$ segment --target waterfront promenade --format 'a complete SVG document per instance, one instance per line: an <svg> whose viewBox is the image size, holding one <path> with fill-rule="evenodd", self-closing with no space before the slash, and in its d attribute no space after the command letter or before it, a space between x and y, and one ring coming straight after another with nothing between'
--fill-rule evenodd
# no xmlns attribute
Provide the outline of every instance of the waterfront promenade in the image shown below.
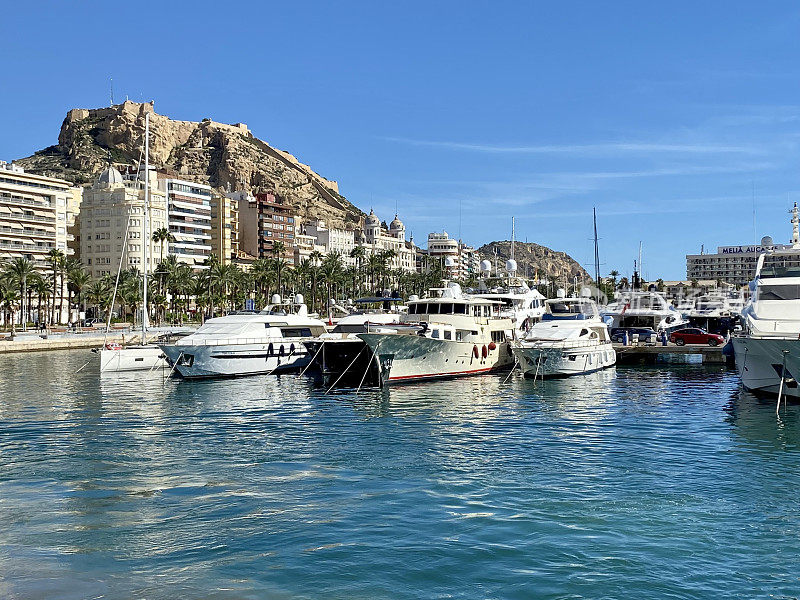
<svg viewBox="0 0 800 600"><path fill-rule="evenodd" d="M77 332L67 331L58 331L45 334L30 330L26 332L17 332L13 340L8 333L0 334L0 354L22 352L95 348L99 347L104 343L139 343L141 339L141 331L134 330L129 327L113 329L105 336L102 328L85 328ZM185 328L162 328L148 329L147 341L152 342L165 333Z"/></svg>

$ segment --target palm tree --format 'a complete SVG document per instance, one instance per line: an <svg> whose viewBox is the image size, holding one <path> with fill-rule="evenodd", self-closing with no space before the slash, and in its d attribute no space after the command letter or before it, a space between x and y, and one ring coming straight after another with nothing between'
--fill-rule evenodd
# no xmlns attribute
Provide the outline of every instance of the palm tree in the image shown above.
<svg viewBox="0 0 800 600"><path fill-rule="evenodd" d="M283 295L283 279L289 268L288 262L280 256L278 256L272 260L272 268L275 274L277 281L277 288L278 294Z"/></svg>
<svg viewBox="0 0 800 600"><path fill-rule="evenodd" d="M619 272L616 270L612 270L609 274L613 288L616 289L617 279L618 275L619 277Z"/></svg>
<svg viewBox="0 0 800 600"><path fill-rule="evenodd" d="M360 279L362 274L362 270L363 262L366 256L366 250L364 246L358 245L351 250L349 254L350 258L355 259L356 263L357 275ZM354 296L360 295L360 285L358 289L354 283L354 290L353 292Z"/></svg>
<svg viewBox="0 0 800 600"><path fill-rule="evenodd" d="M43 302L46 308L49 301L50 291L49 284L41 274L37 272L35 278L32 279L30 283L37 297L37 323L42 324L45 322L42 309Z"/></svg>
<svg viewBox="0 0 800 600"><path fill-rule="evenodd" d="M154 231L152 236L152 240L157 243L160 243L160 261L163 262L164 260L164 250L165 242L174 242L175 238L170 232L168 228L163 227Z"/></svg>
<svg viewBox="0 0 800 600"><path fill-rule="evenodd" d="M17 306L20 299L14 282L11 277L7 276L0 277L0 305L3 309L4 319L6 323L10 322L11 328L11 338L13 339L16 334L15 323Z"/></svg>
<svg viewBox="0 0 800 600"><path fill-rule="evenodd" d="M85 314L85 290L91 280L89 273L79 263L71 268L67 273L69 300L68 304L70 312L72 309L72 304L74 296L81 305Z"/></svg>
<svg viewBox="0 0 800 600"><path fill-rule="evenodd" d="M327 289L327 304L329 309L334 288L341 278L343 271L343 264L340 253L336 252L331 252L324 259L321 266L321 273Z"/></svg>
<svg viewBox="0 0 800 600"><path fill-rule="evenodd" d="M367 269L369 273L371 293L375 293L375 277L376 273L379 273L382 266L382 261L379 255L375 253L370 253L367 258Z"/></svg>
<svg viewBox="0 0 800 600"><path fill-rule="evenodd" d="M27 328L28 314L26 308L25 300L27 295L27 285L30 278L34 277L36 272L35 267L32 261L24 257L17 257L10 261L6 266L5 270L10 279L19 286L19 295L21 306L21 321L24 332Z"/></svg>
<svg viewBox="0 0 800 600"><path fill-rule="evenodd" d="M50 322L55 324L56 320L55 310L56 312L56 287L58 275L65 257L64 253L60 250L54 248L49 251L46 259L52 270L52 305L50 313Z"/></svg>

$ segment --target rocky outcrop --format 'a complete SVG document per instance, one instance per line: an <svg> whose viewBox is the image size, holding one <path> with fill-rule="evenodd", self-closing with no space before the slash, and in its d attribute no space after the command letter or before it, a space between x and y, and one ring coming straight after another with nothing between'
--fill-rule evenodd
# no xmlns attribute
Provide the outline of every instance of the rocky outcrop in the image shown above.
<svg viewBox="0 0 800 600"><path fill-rule="evenodd" d="M337 183L321 176L287 152L275 148L253 136L245 123L225 124L206 119L199 122L174 120L154 112L152 103L138 103L127 101L122 104L96 109L71 109L61 126L57 144L16 162L30 172L60 177L78 184L90 184L111 160L115 165L137 165L142 156L144 137L145 112L151 114L150 159L154 166L170 171L184 179L208 184L220 190L273 191L293 205L299 215L309 218L323 218L335 226L343 226L360 221L364 214L339 194Z"/></svg>
<svg viewBox="0 0 800 600"><path fill-rule="evenodd" d="M527 243L515 242L515 259L518 264L519 274L527 273L531 278L536 277L559 281L565 278L571 282L574 277L587 281L591 280L587 272L574 259L564 252L555 251L547 247L534 243ZM499 264L504 265L511 255L511 241L495 241L480 247L478 252L482 260L489 260L494 263L496 250Z"/></svg>

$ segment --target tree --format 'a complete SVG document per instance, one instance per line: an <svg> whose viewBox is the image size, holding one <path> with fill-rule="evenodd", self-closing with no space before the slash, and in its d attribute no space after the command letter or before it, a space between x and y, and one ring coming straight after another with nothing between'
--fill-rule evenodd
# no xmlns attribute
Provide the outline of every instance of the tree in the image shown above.
<svg viewBox="0 0 800 600"><path fill-rule="evenodd" d="M358 245L351 250L349 256L356 260L356 275L360 282L362 279L362 269L364 260L366 257L366 250L364 246ZM360 296L360 285L357 285L354 278L354 287L353 292L354 296Z"/></svg>
<svg viewBox="0 0 800 600"><path fill-rule="evenodd" d="M73 296L77 297L77 301L81 302L83 298L83 292L88 283L91 278L80 262L74 259L67 259L65 266L67 282L69 319L72 320Z"/></svg>
<svg viewBox="0 0 800 600"><path fill-rule="evenodd" d="M36 272L35 267L32 261L24 257L17 257L10 261L6 266L5 270L9 278L18 285L19 293L21 320L23 331L27 329L29 306L26 308L25 301L27 294L27 285L30 278L34 277Z"/></svg>
<svg viewBox="0 0 800 600"><path fill-rule="evenodd" d="M16 334L15 324L16 318L16 312L19 301L19 295L15 283L11 277L5 275L0 278L0 305L3 309L5 323L10 323L11 331L12 340Z"/></svg>
<svg viewBox="0 0 800 600"><path fill-rule="evenodd" d="M52 305L50 313L50 322L53 323L57 322L56 315L56 288L58 276L65 258L64 252L53 247L48 253L46 260L50 265L52 272Z"/></svg>
<svg viewBox="0 0 800 600"><path fill-rule="evenodd" d="M175 238L170 232L168 228L163 227L154 231L152 236L152 240L157 243L160 243L160 261L163 262L164 260L164 250L165 242L174 242Z"/></svg>

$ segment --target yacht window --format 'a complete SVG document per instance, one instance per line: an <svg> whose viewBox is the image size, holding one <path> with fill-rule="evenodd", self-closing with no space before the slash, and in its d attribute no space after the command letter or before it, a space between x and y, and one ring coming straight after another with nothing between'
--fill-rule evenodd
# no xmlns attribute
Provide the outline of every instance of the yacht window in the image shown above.
<svg viewBox="0 0 800 600"><path fill-rule="evenodd" d="M430 314L439 314L439 304L437 303L429 303L427 306L427 313Z"/></svg>
<svg viewBox="0 0 800 600"><path fill-rule="evenodd" d="M366 324L338 324L332 331L332 333L340 333L344 334L351 333L362 333L366 332Z"/></svg>
<svg viewBox="0 0 800 600"><path fill-rule="evenodd" d="M434 339L439 339L439 330L437 329L433 329L431 333L431 337Z"/></svg>
<svg viewBox="0 0 800 600"><path fill-rule="evenodd" d="M411 303L413 304L409 304L408 310L408 314L417 314L418 305Z"/></svg>
<svg viewBox="0 0 800 600"><path fill-rule="evenodd" d="M467 305L465 304L455 304L454 307L454 314L466 314L467 312Z"/></svg>
<svg viewBox="0 0 800 600"><path fill-rule="evenodd" d="M298 327L296 328L281 328L281 331L284 337L290 338L291 337L312 337L311 329L306 327Z"/></svg>
<svg viewBox="0 0 800 600"><path fill-rule="evenodd" d="M463 333L465 333L461 330L457 330L456 333L456 338L455 336L456 341L463 341Z"/></svg>
<svg viewBox="0 0 800 600"><path fill-rule="evenodd" d="M444 339L449 340L453 339L452 338L452 332L448 330L444 330L443 332L444 336Z"/></svg>
<svg viewBox="0 0 800 600"><path fill-rule="evenodd" d="M798 285L760 284L758 288L757 300L795 300L800 299L800 286Z"/></svg>
<svg viewBox="0 0 800 600"><path fill-rule="evenodd" d="M580 336L584 336L588 334L589 333L588 329L582 329L580 333Z"/></svg>
<svg viewBox="0 0 800 600"><path fill-rule="evenodd" d="M453 314L453 304L449 303L443 303L439 305L440 310L440 314Z"/></svg>

